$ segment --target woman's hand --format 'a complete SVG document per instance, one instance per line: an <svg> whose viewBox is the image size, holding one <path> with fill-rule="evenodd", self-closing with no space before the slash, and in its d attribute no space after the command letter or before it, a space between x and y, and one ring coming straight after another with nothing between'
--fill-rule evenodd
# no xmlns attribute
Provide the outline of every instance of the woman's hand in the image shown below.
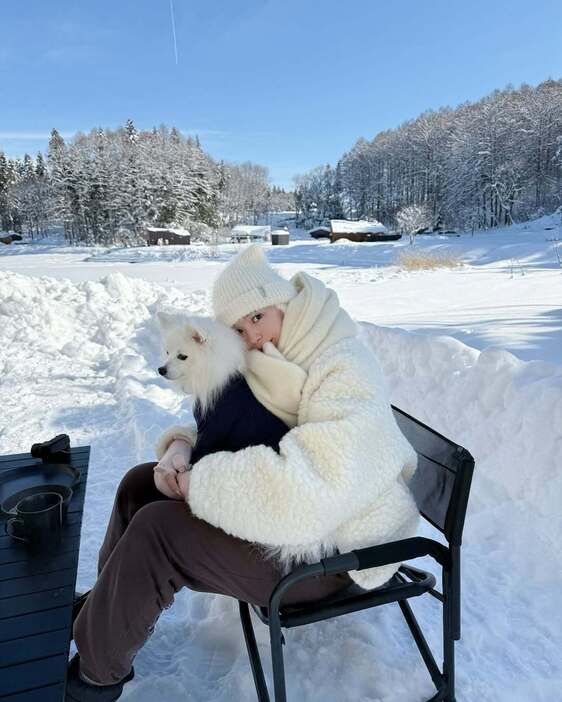
<svg viewBox="0 0 562 702"><path fill-rule="evenodd" d="M178 478L184 473L168 472L160 472L154 471L154 482L156 487L161 493L170 498L179 500L183 499L183 494L178 483Z"/></svg>
<svg viewBox="0 0 562 702"><path fill-rule="evenodd" d="M190 471L186 471L178 474L177 479L178 484L184 499L187 500L189 491L189 485L191 473Z"/></svg>
<svg viewBox="0 0 562 702"><path fill-rule="evenodd" d="M181 439L176 439L170 445L158 464L154 467L154 480L156 488L163 494L168 497L174 499L183 499L184 496L178 483L178 476L187 471L191 456L192 448L187 442Z"/></svg>

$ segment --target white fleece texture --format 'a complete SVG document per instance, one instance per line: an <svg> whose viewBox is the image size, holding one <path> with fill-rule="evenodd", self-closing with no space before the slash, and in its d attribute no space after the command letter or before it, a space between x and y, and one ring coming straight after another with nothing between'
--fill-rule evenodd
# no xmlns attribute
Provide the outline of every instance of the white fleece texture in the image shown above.
<svg viewBox="0 0 562 702"><path fill-rule="evenodd" d="M177 439L184 439L193 447L195 446L197 435L197 429L195 424L187 426L174 426L165 431L159 438L155 447L155 452L157 460L160 461L172 442Z"/></svg>
<svg viewBox="0 0 562 702"><path fill-rule="evenodd" d="M401 433L394 419L383 374L373 353L356 337L345 339L331 346L312 363L303 389L297 427L290 430L281 441L279 454L265 446L250 447L238 452L218 452L205 457L194 465L191 475L188 502L195 515L234 536L266 546L270 555L276 556L285 571L301 562L313 562L337 550L341 552L409 537L415 534L419 516L415 503L401 475L413 473L417 460L416 453ZM351 577L364 588L378 587L391 577L399 564L351 572ZM167 435L176 438L182 434L170 430ZM162 437L158 445L167 446ZM193 428L184 428L184 435Z"/></svg>

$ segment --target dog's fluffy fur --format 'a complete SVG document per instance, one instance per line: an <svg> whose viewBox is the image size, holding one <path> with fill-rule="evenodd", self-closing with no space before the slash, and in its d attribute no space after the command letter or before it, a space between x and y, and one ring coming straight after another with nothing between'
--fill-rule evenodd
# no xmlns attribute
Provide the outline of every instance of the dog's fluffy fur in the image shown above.
<svg viewBox="0 0 562 702"><path fill-rule="evenodd" d="M164 377L171 381L184 392L193 396L194 401L198 401L203 415L210 410L222 390L232 378L244 369L244 344L241 338L233 329L208 317L172 315L164 312L158 313L167 361L159 370Z"/></svg>

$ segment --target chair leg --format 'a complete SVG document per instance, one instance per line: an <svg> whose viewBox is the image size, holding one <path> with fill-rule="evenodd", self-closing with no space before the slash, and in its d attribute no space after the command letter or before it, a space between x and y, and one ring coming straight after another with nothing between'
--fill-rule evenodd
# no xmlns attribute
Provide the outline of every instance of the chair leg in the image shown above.
<svg viewBox="0 0 562 702"><path fill-rule="evenodd" d="M258 698L258 702L270 702L270 700L257 645L251 619L248 603L239 600L240 616L253 676Z"/></svg>
<svg viewBox="0 0 562 702"><path fill-rule="evenodd" d="M273 671L275 702L286 702L286 693L283 655L282 646L284 642L284 638L282 634L279 616L278 612L269 611L269 623L271 647Z"/></svg>
<svg viewBox="0 0 562 702"><path fill-rule="evenodd" d="M438 690L443 688L444 680L442 675L424 636L415 617L409 604L405 599L397 602L398 603L407 624L431 677L434 684Z"/></svg>
<svg viewBox="0 0 562 702"><path fill-rule="evenodd" d="M455 664L454 653L455 631L453 611L454 604L453 599L452 585L450 573L445 568L443 571L443 592L445 599L443 606L443 674L447 684L447 695L443 702L455 702Z"/></svg>

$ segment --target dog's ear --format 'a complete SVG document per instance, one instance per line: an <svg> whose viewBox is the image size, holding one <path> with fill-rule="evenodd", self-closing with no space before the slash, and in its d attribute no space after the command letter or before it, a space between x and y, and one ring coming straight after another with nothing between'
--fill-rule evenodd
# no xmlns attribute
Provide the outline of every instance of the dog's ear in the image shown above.
<svg viewBox="0 0 562 702"><path fill-rule="evenodd" d="M186 325L186 332L189 337L199 344L207 343L207 335L203 326L197 323L197 320L194 318L190 318Z"/></svg>
<svg viewBox="0 0 562 702"><path fill-rule="evenodd" d="M196 330L191 331L192 339L196 342L200 344L202 344L206 343L207 339L198 331Z"/></svg>

